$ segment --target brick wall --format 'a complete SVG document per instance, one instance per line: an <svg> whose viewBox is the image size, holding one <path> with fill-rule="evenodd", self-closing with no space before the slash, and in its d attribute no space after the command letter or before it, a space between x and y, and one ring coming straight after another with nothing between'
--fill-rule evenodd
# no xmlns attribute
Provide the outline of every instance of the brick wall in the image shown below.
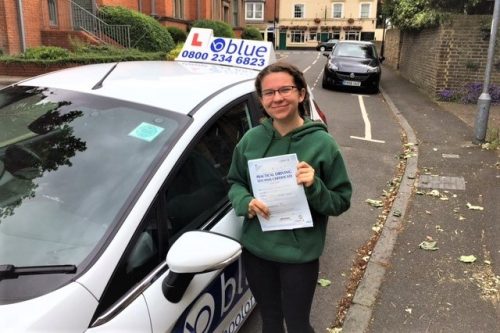
<svg viewBox="0 0 500 333"><path fill-rule="evenodd" d="M491 16L474 16L456 15L451 17L449 22L437 28L428 29L418 32L405 32L401 33L395 29L391 29L386 32L385 49L386 64L400 70L401 75L415 83L431 96L436 97L445 88L457 90L463 88L465 83L476 82L483 83L486 67L489 39L484 40L480 27L486 22L491 22ZM500 47L497 42L491 75L491 84L500 85Z"/></svg>
<svg viewBox="0 0 500 333"><path fill-rule="evenodd" d="M139 4L137 0L98 0L97 2L98 6L118 6L125 7L131 9L138 10L138 4Z"/></svg>
<svg viewBox="0 0 500 333"><path fill-rule="evenodd" d="M4 9L3 10L0 15L2 15L0 22L0 29L7 31L1 34L0 41L0 48L2 48L4 53L10 54L13 53L19 53L21 50L21 45L19 35L19 31L17 21L18 14L17 9L17 2L9 0L0 0L1 4L0 9Z"/></svg>
<svg viewBox="0 0 500 333"><path fill-rule="evenodd" d="M77 31L47 30L41 32L42 40L42 44L49 46L55 46L62 47L68 49L72 49L73 47L71 40L75 41L78 40L85 43L90 44L99 45L101 42L95 38L93 36L82 31Z"/></svg>
<svg viewBox="0 0 500 333"><path fill-rule="evenodd" d="M7 18L5 7L5 0L0 0L0 53L7 53L8 51L7 49L8 45L7 32L8 34L6 22Z"/></svg>

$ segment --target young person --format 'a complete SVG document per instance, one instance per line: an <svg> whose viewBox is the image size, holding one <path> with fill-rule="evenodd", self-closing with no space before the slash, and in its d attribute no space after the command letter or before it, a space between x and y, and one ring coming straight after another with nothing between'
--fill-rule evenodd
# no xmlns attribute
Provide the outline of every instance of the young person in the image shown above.
<svg viewBox="0 0 500 333"><path fill-rule="evenodd" d="M242 238L243 251L242 258L250 288L259 306L262 319L264 333L276 333L285 332L283 320L289 333L301 333L314 332L310 324L310 311L319 273L319 259L324 247L328 216L338 216L349 208L352 188L341 153L338 146L323 123L315 122L307 118L304 103L308 98L307 86L302 72L294 66L283 62L278 62L268 66L259 73L255 82L256 91L268 117L258 126L248 131L242 138L235 149L228 177L230 185L229 197L237 214L245 217ZM267 231L263 233L256 215L268 218L273 213L265 203L253 197L247 162L253 159L282 155L296 153L299 161L296 174L297 183L303 185L313 220L313 227L289 230Z"/></svg>

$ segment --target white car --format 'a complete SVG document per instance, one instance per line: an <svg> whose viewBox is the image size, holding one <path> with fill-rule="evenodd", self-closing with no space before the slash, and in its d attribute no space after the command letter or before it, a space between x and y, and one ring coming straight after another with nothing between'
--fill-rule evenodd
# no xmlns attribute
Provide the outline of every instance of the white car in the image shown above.
<svg viewBox="0 0 500 333"><path fill-rule="evenodd" d="M50 332L237 332L256 304L249 290L239 257L241 249L238 243L243 218L236 216L227 197L228 185L226 179L234 147L245 131L258 124L263 112L254 91L254 81L259 69L182 61L158 61L89 65L55 72L23 81L0 91L0 320L3 332L45 331ZM320 120L313 100L309 104L312 117ZM196 57L196 53L183 53L187 57Z"/></svg>

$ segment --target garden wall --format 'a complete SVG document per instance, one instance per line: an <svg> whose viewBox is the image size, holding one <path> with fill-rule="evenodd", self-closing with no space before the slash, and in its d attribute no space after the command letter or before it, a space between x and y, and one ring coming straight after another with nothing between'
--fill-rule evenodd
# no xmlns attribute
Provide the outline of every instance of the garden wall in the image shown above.
<svg viewBox="0 0 500 333"><path fill-rule="evenodd" d="M389 29L386 33L384 53L386 59L385 64L399 70L401 75L419 86L432 97L437 97L445 89L460 90L468 83L483 83L484 79L489 42L489 38L486 34L491 23L491 16L476 15L478 16L456 15L450 17L450 21L440 27L414 32L401 32L396 29ZM491 75L491 84L500 85L500 46L496 45L495 53Z"/></svg>

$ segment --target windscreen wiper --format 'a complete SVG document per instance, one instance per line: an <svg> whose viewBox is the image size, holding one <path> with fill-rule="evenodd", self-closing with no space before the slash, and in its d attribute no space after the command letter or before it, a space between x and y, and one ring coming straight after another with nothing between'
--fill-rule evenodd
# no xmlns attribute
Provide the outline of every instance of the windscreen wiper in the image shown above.
<svg viewBox="0 0 500 333"><path fill-rule="evenodd" d="M28 275L51 274L72 274L76 273L77 269L76 265L57 265L35 266L31 266L17 267L13 265L9 264L0 265L0 281L6 279L14 279L22 275Z"/></svg>

